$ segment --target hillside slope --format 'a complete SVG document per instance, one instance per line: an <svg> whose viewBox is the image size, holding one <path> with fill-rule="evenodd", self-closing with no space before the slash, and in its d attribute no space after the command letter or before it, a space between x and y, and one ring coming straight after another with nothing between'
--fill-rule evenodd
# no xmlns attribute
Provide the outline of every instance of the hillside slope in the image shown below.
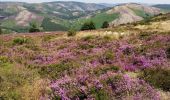
<svg viewBox="0 0 170 100"><path fill-rule="evenodd" d="M115 6L115 7L102 10L96 12L92 14L90 14L84 18L85 17L77 19L73 25L75 24L75 26L80 26L80 27L77 28L80 29L80 28L83 23L87 21L91 21L91 20L96 24L96 28L101 28L102 25L104 21L106 21L110 23L110 26L115 26L123 24L131 23L143 20L149 19L154 16L159 14L163 11L161 9L153 7L146 5L139 4L133 3L126 3L128 4L123 4Z"/></svg>
<svg viewBox="0 0 170 100"><path fill-rule="evenodd" d="M130 24L117 27L100 30L88 31L80 31L74 36L67 36L66 32L38 33L22 34L12 34L0 35L0 98L3 100L23 100L65 100L122 100L126 98L129 100L169 100L170 98L170 46L170 30L160 29L156 27L148 29L142 29L137 26L141 26L139 22L136 24ZM158 22L162 23L170 21L170 13L165 15L160 15L151 19L149 23L146 23L145 27L149 27L153 23ZM162 24L163 27L170 26L170 22L166 24Z"/></svg>
<svg viewBox="0 0 170 100"><path fill-rule="evenodd" d="M150 17L158 14L161 13L161 10L157 8L151 7L146 5L142 5L133 3L129 4L128 4L117 6L112 9L106 12L109 13L119 13L120 15L120 17L112 22L111 24L116 25L124 24L129 23L130 23L143 20L146 18L149 18Z"/></svg>
<svg viewBox="0 0 170 100"><path fill-rule="evenodd" d="M64 30L68 29L70 22L69 24L69 20L79 18L88 14L94 11L106 8L108 7L103 5L90 3L72 2L63 2L57 1L59 2L54 2L40 3L36 4L32 3L12 2L1 2L0 5L0 14L1 18L5 18L2 21L2 26L5 28L10 29L14 31L21 31L22 33L22 28L28 28L28 24L32 21L36 21L40 24L42 24L43 28L47 31L46 25L43 23L46 23L54 28L50 29L52 30L50 31L59 30L60 27L64 27L60 29L63 30ZM21 27L21 29L17 29L20 27Z"/></svg>
<svg viewBox="0 0 170 100"><path fill-rule="evenodd" d="M67 30L71 27L75 27L78 31L84 23L92 20L96 25L97 29L101 27L104 21L108 21L112 27L113 24L114 26L122 24L130 23L147 19L162 12L162 10L161 9L145 5L133 3L125 4L118 5L112 8L99 4L84 3L76 2L51 2L35 4L21 3L9 2L11 3L5 2L4 2L0 4L0 14L1 18L5 17L2 22L2 26L7 29L19 32L26 31L27 31L29 22L34 21L36 21L43 27L44 31L52 31L63 30Z"/></svg>

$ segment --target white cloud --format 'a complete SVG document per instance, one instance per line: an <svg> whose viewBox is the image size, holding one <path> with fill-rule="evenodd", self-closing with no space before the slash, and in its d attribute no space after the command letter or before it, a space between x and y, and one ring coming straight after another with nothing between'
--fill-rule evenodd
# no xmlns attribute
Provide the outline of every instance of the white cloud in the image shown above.
<svg viewBox="0 0 170 100"><path fill-rule="evenodd" d="M24 2L37 3L42 2L57 1L73 1L86 2L90 2L93 3L91 2L96 3L121 3L130 2L134 2L149 3L159 3L164 4L169 3L170 5L170 0L0 0L3 1L15 1Z"/></svg>

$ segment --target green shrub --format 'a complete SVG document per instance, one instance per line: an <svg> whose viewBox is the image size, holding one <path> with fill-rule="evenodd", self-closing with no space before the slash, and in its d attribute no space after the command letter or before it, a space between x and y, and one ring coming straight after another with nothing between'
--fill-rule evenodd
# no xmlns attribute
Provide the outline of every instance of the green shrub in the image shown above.
<svg viewBox="0 0 170 100"><path fill-rule="evenodd" d="M31 33L36 32L40 32L41 30L40 26L38 26L38 24L34 22L30 23L29 33L30 32Z"/></svg>
<svg viewBox="0 0 170 100"><path fill-rule="evenodd" d="M102 26L101 28L108 28L109 27L109 23L106 21L105 21Z"/></svg>
<svg viewBox="0 0 170 100"><path fill-rule="evenodd" d="M170 91L170 70L168 69L154 68L156 69L152 68L154 69L146 69L141 73L139 77L142 78L149 83L157 88L160 88L166 91Z"/></svg>
<svg viewBox="0 0 170 100"><path fill-rule="evenodd" d="M21 45L25 43L28 43L28 39L26 38L15 38L13 41L14 46L16 44Z"/></svg>
<svg viewBox="0 0 170 100"><path fill-rule="evenodd" d="M75 31L77 30L71 29L67 32L67 36L75 36L77 32Z"/></svg>
<svg viewBox="0 0 170 100"><path fill-rule="evenodd" d="M95 24L91 21L89 22L84 23L81 29L82 31L87 30L92 30L96 29Z"/></svg>
<svg viewBox="0 0 170 100"><path fill-rule="evenodd" d="M10 61L9 60L8 57L4 56L0 56L0 64L6 63Z"/></svg>

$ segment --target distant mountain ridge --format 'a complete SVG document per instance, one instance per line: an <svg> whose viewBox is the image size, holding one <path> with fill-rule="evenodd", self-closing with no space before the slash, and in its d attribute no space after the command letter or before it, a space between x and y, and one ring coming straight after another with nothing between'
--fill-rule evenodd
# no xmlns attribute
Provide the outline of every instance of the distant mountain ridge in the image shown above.
<svg viewBox="0 0 170 100"><path fill-rule="evenodd" d="M162 9L166 11L170 11L170 4L156 4L158 5L154 5L152 6L158 8Z"/></svg>
<svg viewBox="0 0 170 100"><path fill-rule="evenodd" d="M4 19L0 22L2 23L2 27L6 29L18 32L22 32L27 31L29 27L28 26L30 22L34 21L38 22L41 27L46 31L68 30L71 26L79 30L81 26L84 22L92 20L94 22L95 22L97 29L98 27L99 29L104 21L108 21L111 25L117 25L129 23L142 20L158 14L162 12L161 8L154 7L146 5L134 3L120 4L121 5L103 4L87 3L68 1L69 2L57 1L57 2L35 3L12 2L1 2L0 5L0 16Z"/></svg>

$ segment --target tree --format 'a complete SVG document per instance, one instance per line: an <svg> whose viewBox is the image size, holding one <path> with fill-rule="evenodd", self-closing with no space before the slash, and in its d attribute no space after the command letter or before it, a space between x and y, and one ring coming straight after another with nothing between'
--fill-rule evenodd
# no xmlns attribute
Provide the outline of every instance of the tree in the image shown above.
<svg viewBox="0 0 170 100"><path fill-rule="evenodd" d="M104 22L103 23L103 24L101 28L108 28L109 27L109 23L106 21Z"/></svg>
<svg viewBox="0 0 170 100"><path fill-rule="evenodd" d="M41 30L40 26L35 22L32 22L28 25L30 25L29 31L30 33L35 32L40 32Z"/></svg>
<svg viewBox="0 0 170 100"><path fill-rule="evenodd" d="M91 21L89 22L84 23L81 29L82 31L87 30L92 30L96 29L95 26L95 24Z"/></svg>

